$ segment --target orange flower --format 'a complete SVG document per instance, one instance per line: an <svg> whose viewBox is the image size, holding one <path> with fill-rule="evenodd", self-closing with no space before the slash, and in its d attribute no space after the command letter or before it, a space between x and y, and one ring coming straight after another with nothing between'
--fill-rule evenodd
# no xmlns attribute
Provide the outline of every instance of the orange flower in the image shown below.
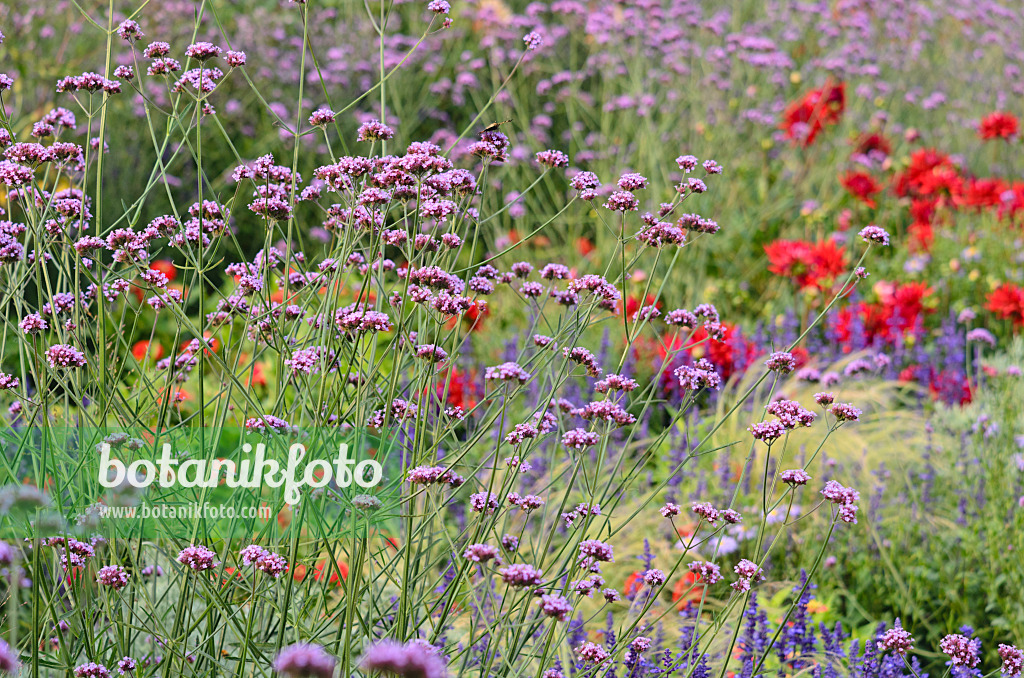
<svg viewBox="0 0 1024 678"><path fill-rule="evenodd" d="M704 586L698 583L700 576L688 570L678 579L674 586L672 596L672 601L678 603L678 609L683 610L690 601L695 602L700 600L704 592Z"/></svg>
<svg viewBox="0 0 1024 678"><path fill-rule="evenodd" d="M337 587L341 586L342 579L347 579L349 572L348 564L337 560L334 565L329 567L326 559L320 559L313 568L313 577L314 581L321 581L326 575L328 583ZM293 569L293 579L298 582L304 581L308 570L307 565L298 562Z"/></svg>
<svg viewBox="0 0 1024 678"><path fill-rule="evenodd" d="M165 275L169 281L174 281L177 277L177 269L172 261L166 259L162 259L151 262L149 266L150 269L159 271Z"/></svg>
<svg viewBox="0 0 1024 678"><path fill-rule="evenodd" d="M133 345L132 350L132 355L137 361L141 362L147 358L147 356L155 360L159 360L164 354L164 350L161 344L157 343L152 343L147 340L140 340Z"/></svg>

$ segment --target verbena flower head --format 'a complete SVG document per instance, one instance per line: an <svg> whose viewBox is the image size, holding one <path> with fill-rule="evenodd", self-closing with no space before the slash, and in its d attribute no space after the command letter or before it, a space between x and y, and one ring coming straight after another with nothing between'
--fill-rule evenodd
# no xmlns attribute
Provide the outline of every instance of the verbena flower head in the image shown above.
<svg viewBox="0 0 1024 678"><path fill-rule="evenodd" d="M753 423L748 429L755 439L770 444L785 434L788 429L779 419Z"/></svg>
<svg viewBox="0 0 1024 678"><path fill-rule="evenodd" d="M1016 678L1020 676L1024 667L1024 651L1012 645L1006 644L1000 644L998 647L998 654L1002 661L1001 670L1002 675L1011 678Z"/></svg>
<svg viewBox="0 0 1024 678"><path fill-rule="evenodd" d="M704 561L693 561L688 564L689 571L697 576L702 584L711 585L720 582L723 578L718 565Z"/></svg>
<svg viewBox="0 0 1024 678"><path fill-rule="evenodd" d="M858 508L856 504L860 497L859 492L852 488L846 487L834 480L829 480L821 491L822 496L823 496L838 507L838 518L844 522L851 523L857 523L856 515Z"/></svg>
<svg viewBox="0 0 1024 678"><path fill-rule="evenodd" d="M769 370L783 374L787 374L795 370L797 365L795 357L790 352L775 352L770 355L765 364Z"/></svg>
<svg viewBox="0 0 1024 678"><path fill-rule="evenodd" d="M899 618L896 618L893 628L887 629L881 636L878 641L878 647L883 651L891 650L900 656L904 656L913 648L914 638L909 632L902 628Z"/></svg>
<svg viewBox="0 0 1024 678"><path fill-rule="evenodd" d="M111 678L111 673L104 665L92 662L78 665L74 670L74 676L77 678Z"/></svg>
<svg viewBox="0 0 1024 678"><path fill-rule="evenodd" d="M800 427L809 427L817 417L816 414L804 408L797 402L783 399L774 401L766 407L766 411L770 414L776 416L786 429L790 430Z"/></svg>
<svg viewBox="0 0 1024 678"><path fill-rule="evenodd" d="M530 374L517 363L513 362L506 362L500 365L486 368L484 378L488 381L515 382L522 384L530 379Z"/></svg>
<svg viewBox="0 0 1024 678"><path fill-rule="evenodd" d="M637 173L624 173L617 182L618 187L623 191L634 191L646 188L648 186L648 182L647 178Z"/></svg>
<svg viewBox="0 0 1024 678"><path fill-rule="evenodd" d="M565 621L573 609L571 605L567 599L557 594L543 594L538 601L542 612L545 616L553 618L559 621Z"/></svg>
<svg viewBox="0 0 1024 678"><path fill-rule="evenodd" d="M0 639L0 670L14 676L18 671L20 667L20 663L18 658L18 654L10 647L6 641Z"/></svg>
<svg viewBox="0 0 1024 678"><path fill-rule="evenodd" d="M247 61L247 56L245 52L241 51L227 51L225 54L225 60L231 68L238 68L244 66Z"/></svg>
<svg viewBox="0 0 1024 678"><path fill-rule="evenodd" d="M858 421L863 411L849 403L836 403L830 407L829 411L839 422Z"/></svg>
<svg viewBox="0 0 1024 678"><path fill-rule="evenodd" d="M110 565L101 568L97 574L97 582L102 585L107 586L116 590L119 590L128 584L129 580L129 575L123 567L115 565Z"/></svg>
<svg viewBox="0 0 1024 678"><path fill-rule="evenodd" d="M445 0L432 0L427 4L427 9L435 14L442 15L446 15L449 13L451 8L449 3Z"/></svg>
<svg viewBox="0 0 1024 678"><path fill-rule="evenodd" d="M730 586L734 589L743 592L750 591L751 585L766 580L762 568L752 561L745 559L741 559L734 568L734 572L738 575L739 579Z"/></svg>
<svg viewBox="0 0 1024 678"><path fill-rule="evenodd" d="M711 525L714 525L720 517L720 512L710 502L694 502L691 506L691 511Z"/></svg>
<svg viewBox="0 0 1024 678"><path fill-rule="evenodd" d="M780 479L784 482L792 486L806 485L811 478L811 476L802 469L793 469L780 472Z"/></svg>
<svg viewBox="0 0 1024 678"><path fill-rule="evenodd" d="M218 57L221 53L221 48L208 42L198 42L188 46L185 52L186 56L201 62L204 62L210 59Z"/></svg>
<svg viewBox="0 0 1024 678"><path fill-rule="evenodd" d="M130 43L134 43L145 35L136 21L128 19L120 23L117 29L118 36Z"/></svg>
<svg viewBox="0 0 1024 678"><path fill-rule="evenodd" d="M510 586L516 588L520 588L530 586L540 586L543 582L543 572L531 565L521 563L517 563L501 569L498 573L504 582Z"/></svg>
<svg viewBox="0 0 1024 678"><path fill-rule="evenodd" d="M561 440L562 445L571 449L582 450L595 445L599 442L600 438L596 432L590 432L581 428L575 428L564 433Z"/></svg>
<svg viewBox="0 0 1024 678"><path fill-rule="evenodd" d="M484 544L473 544L467 547L463 553L463 558L479 563L485 563L493 559L499 566L502 562L500 557L498 548L492 545Z"/></svg>
<svg viewBox="0 0 1024 678"><path fill-rule="evenodd" d="M543 37L536 31L532 31L523 37L523 41L525 44L528 51L533 51L539 48L543 43Z"/></svg>
<svg viewBox="0 0 1024 678"><path fill-rule="evenodd" d="M669 502L667 502L664 506L659 509L659 511L664 518L669 518L677 516L681 513L681 509L679 505Z"/></svg>
<svg viewBox="0 0 1024 678"><path fill-rule="evenodd" d="M955 666L964 666L970 668L976 667L980 661L980 641L970 639L961 634L947 634L940 642L940 650L950 657L951 663Z"/></svg>
<svg viewBox="0 0 1024 678"><path fill-rule="evenodd" d="M314 111L310 116L308 121L311 126L325 128L335 121L335 113L329 108L323 107Z"/></svg>
<svg viewBox="0 0 1024 678"><path fill-rule="evenodd" d="M220 563L216 560L216 554L211 550L201 545L193 544L181 550L177 557L177 561L194 571L198 572L212 570Z"/></svg>
<svg viewBox="0 0 1024 678"><path fill-rule="evenodd" d="M364 123L358 128L357 135L357 141L391 140L395 134L393 129L385 124L377 120L372 120Z"/></svg>
<svg viewBox="0 0 1024 678"><path fill-rule="evenodd" d="M72 346L64 344L57 344L47 349L46 354L46 358L51 368L76 368L83 367L88 363L85 354Z"/></svg>
<svg viewBox="0 0 1024 678"><path fill-rule="evenodd" d="M333 678L336 662L334 658L318 645L303 643L298 643L282 649L273 662L273 667L275 671L289 678Z"/></svg>
<svg viewBox="0 0 1024 678"><path fill-rule="evenodd" d="M576 652L582 662L593 664L599 664L607 660L610 656L606 650L598 644L588 641L586 641L576 648Z"/></svg>
<svg viewBox="0 0 1024 678"><path fill-rule="evenodd" d="M822 406L826 406L830 405L834 402L835 398L834 393L828 392L820 392L814 394L814 399L818 404Z"/></svg>
<svg viewBox="0 0 1024 678"><path fill-rule="evenodd" d="M661 570L657 569L649 569L643 573L643 580L645 584L652 586L659 586L665 583L666 577L665 573Z"/></svg>
<svg viewBox="0 0 1024 678"><path fill-rule="evenodd" d="M873 225L869 225L861 230L858 234L865 242L879 244L885 246L890 244L889 234L883 228Z"/></svg>
<svg viewBox="0 0 1024 678"><path fill-rule="evenodd" d="M609 210L623 212L639 210L639 202L635 196L631 192L622 190L612 193L603 206Z"/></svg>
<svg viewBox="0 0 1024 678"><path fill-rule="evenodd" d="M545 166L553 168L560 167L567 167L569 163L569 157L564 153L557 150L547 150L536 153L535 157L538 163Z"/></svg>

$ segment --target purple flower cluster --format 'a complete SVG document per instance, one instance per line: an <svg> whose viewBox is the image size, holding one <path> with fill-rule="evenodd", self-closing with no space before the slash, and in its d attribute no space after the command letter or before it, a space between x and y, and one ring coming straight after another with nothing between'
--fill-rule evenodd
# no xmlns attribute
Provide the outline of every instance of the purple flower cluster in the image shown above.
<svg viewBox="0 0 1024 678"><path fill-rule="evenodd" d="M846 487L834 480L829 480L821 491L821 495L838 507L838 516L843 522L852 523L857 523L856 515L858 508L856 502L860 499L860 495L858 491L852 488Z"/></svg>

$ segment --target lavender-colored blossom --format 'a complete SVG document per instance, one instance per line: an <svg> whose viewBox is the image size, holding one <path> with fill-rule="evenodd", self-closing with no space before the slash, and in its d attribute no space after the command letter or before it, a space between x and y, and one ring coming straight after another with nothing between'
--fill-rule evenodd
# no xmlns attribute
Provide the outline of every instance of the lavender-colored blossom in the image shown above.
<svg viewBox="0 0 1024 678"><path fill-rule="evenodd" d="M273 669L279 673L290 678L333 678L336 660L318 645L303 643L297 643L282 649L273 661Z"/></svg>

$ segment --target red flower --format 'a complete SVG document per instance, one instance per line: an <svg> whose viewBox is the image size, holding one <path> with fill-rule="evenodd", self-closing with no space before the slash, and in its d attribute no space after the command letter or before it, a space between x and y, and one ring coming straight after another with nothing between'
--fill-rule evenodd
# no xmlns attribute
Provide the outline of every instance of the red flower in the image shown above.
<svg viewBox="0 0 1024 678"><path fill-rule="evenodd" d="M917 251L930 252L934 239L934 233L932 225L927 222L914 222L908 229L909 234L911 235L910 250L917 252Z"/></svg>
<svg viewBox="0 0 1024 678"><path fill-rule="evenodd" d="M1024 182L1016 182L1007 187L1007 191L1009 199L1004 201L1000 206L999 213L1000 218L1010 217L1012 219L1024 214Z"/></svg>
<svg viewBox="0 0 1024 678"><path fill-rule="evenodd" d="M1019 127L1017 117L1009 113L997 111L990 114L982 119L978 128L978 132L981 139L986 140L997 138L1009 139L1017 134Z"/></svg>
<svg viewBox="0 0 1024 678"><path fill-rule="evenodd" d="M177 269L172 261L165 259L150 262L149 268L163 273L167 277L168 281L174 281L177 277Z"/></svg>
<svg viewBox="0 0 1024 678"><path fill-rule="evenodd" d="M1017 326L1024 325L1024 287L1019 286L1008 283L1004 283L988 294L986 308L994 313L1000 318L1009 319Z"/></svg>
<svg viewBox="0 0 1024 678"><path fill-rule="evenodd" d="M899 336L921 331L922 315L935 311L927 302L933 290L924 283L915 282L902 285L880 282L875 287L881 300L877 303L860 302L840 311L832 322L834 332L844 352L852 351L853 323L856 319L862 327L865 341L870 343L878 339L891 343Z"/></svg>
<svg viewBox="0 0 1024 678"><path fill-rule="evenodd" d="M639 298L631 295L627 298L626 309L627 318L631 319L636 312L640 310L641 306ZM656 300L653 294L647 294L643 306L654 306L660 310L662 306L661 302Z"/></svg>
<svg viewBox="0 0 1024 678"><path fill-rule="evenodd" d="M849 172L840 177L840 182L847 191L859 200L872 208L876 207L876 202L870 197L882 191L882 187L870 174L863 172Z"/></svg>
<svg viewBox="0 0 1024 678"><path fill-rule="evenodd" d="M999 207L1002 203L1002 195L1007 189L1006 184L999 179L991 178L982 178L980 179L970 179L962 193L954 196L954 204L960 206L984 208L989 207Z"/></svg>
<svg viewBox="0 0 1024 678"><path fill-rule="evenodd" d="M790 104L784 113L781 127L785 132L785 137L805 146L810 146L825 126L837 124L845 108L845 83L833 84L830 80L822 88L810 91L801 99Z"/></svg>
<svg viewBox="0 0 1024 678"><path fill-rule="evenodd" d="M935 291L924 282L911 282L900 285L895 285L889 289L883 289L880 293L881 302L885 308L888 322L894 321L897 328L903 331L913 329L922 313L934 310L930 308L926 309L925 300Z"/></svg>
<svg viewBox="0 0 1024 678"><path fill-rule="evenodd" d="M719 369L723 379L727 379L738 369L745 367L756 355L757 349L754 345L746 340L735 326L725 323L721 323L723 334L721 341L709 337L705 327L700 327L694 332L686 349L694 359L704 357Z"/></svg>
<svg viewBox="0 0 1024 678"><path fill-rule="evenodd" d="M447 381L447 395L446 404L463 408L468 411L476 405L478 401L474 396L475 392L474 384L475 374L452 368L449 375L449 371L444 371L439 375L436 387L436 394L439 399L444 396Z"/></svg>
<svg viewBox="0 0 1024 678"><path fill-rule="evenodd" d="M628 596L637 594L644 587L643 573L639 571L635 571L629 575L625 581L623 588L624 595Z"/></svg>
<svg viewBox="0 0 1024 678"><path fill-rule="evenodd" d="M952 194L959 191L960 178L948 155L941 153L934 149L920 149L911 155L909 164L906 170L896 175L894 182L894 191L901 196L927 196L943 192Z"/></svg>
<svg viewBox="0 0 1024 678"><path fill-rule="evenodd" d="M581 237L576 240L577 250L581 256L587 257L595 248L595 247L591 240L585 237Z"/></svg>
<svg viewBox="0 0 1024 678"><path fill-rule="evenodd" d="M703 594L704 586L698 583L699 575L689 571L687 571L677 580L674 586L672 596L673 602L679 603L678 609L682 610L689 601L699 601Z"/></svg>
<svg viewBox="0 0 1024 678"><path fill-rule="evenodd" d="M834 279L845 270L845 249L830 239L815 243L801 241L777 240L764 247L769 260L769 271L781 276L794 279L801 289L816 287L820 289L831 288Z"/></svg>
<svg viewBox="0 0 1024 678"><path fill-rule="evenodd" d="M148 355L154 360L158 360L164 355L164 348L158 343L150 344L149 340L140 340L133 345L132 350L133 357L141 363Z"/></svg>
<svg viewBox="0 0 1024 678"><path fill-rule="evenodd" d="M919 199L912 200L910 211L914 221L918 223L930 223L934 217L937 205L937 200Z"/></svg>

